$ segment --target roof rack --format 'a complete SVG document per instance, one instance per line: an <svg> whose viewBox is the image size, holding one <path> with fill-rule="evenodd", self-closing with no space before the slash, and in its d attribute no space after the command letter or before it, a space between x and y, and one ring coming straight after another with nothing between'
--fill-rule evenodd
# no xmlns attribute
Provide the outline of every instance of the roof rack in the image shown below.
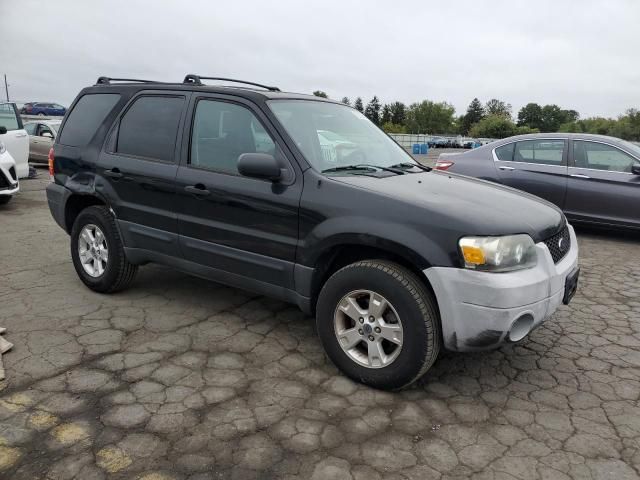
<svg viewBox="0 0 640 480"><path fill-rule="evenodd" d="M219 77L213 77L201 76L193 74L189 74L185 76L183 83L185 84L204 85L201 80L208 80L225 81L250 85L262 88L271 91L279 92L280 90L278 87L265 85L253 82L235 79Z"/></svg>
<svg viewBox="0 0 640 480"><path fill-rule="evenodd" d="M96 85L108 85L114 82L124 82L147 83L161 83L156 81L148 80L137 79L123 78L113 78L102 76L97 79Z"/></svg>

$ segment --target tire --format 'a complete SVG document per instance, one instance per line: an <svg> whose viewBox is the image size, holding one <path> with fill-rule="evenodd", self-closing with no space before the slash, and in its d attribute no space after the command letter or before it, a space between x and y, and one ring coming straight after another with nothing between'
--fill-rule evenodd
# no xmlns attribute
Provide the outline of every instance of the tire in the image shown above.
<svg viewBox="0 0 640 480"><path fill-rule="evenodd" d="M3 205L8 203L11 201L12 197L11 195L4 195L0 196L0 205Z"/></svg>
<svg viewBox="0 0 640 480"><path fill-rule="evenodd" d="M395 390L404 388L416 381L432 366L439 354L441 342L439 315L435 298L417 276L405 268L392 262L380 260L366 260L351 264L334 273L325 283L319 295L316 310L316 321L319 338L329 358L343 373L352 379L376 388L387 390ZM393 322L393 318L399 318L397 324L401 326L401 349L396 353L396 344L382 339L383 334L378 335L372 332L371 326L366 331L369 318L355 320L342 309L353 297L367 305L367 292L374 292L391 306L382 317ZM354 349L344 350L338 338L338 331L349 332L353 325L344 325L345 321L353 324L361 322L364 330L357 326L359 334L364 331L364 336ZM375 336L375 343L380 339L387 350L379 358L393 358L387 365L368 354ZM373 319L371 325L384 325ZM368 362L367 367L362 362Z"/></svg>
<svg viewBox="0 0 640 480"><path fill-rule="evenodd" d="M137 271L137 266L130 263L126 258L122 242L113 216L105 206L92 206L82 210L74 222L71 232L71 255L76 272L85 285L96 292L105 293L112 293L125 289L134 278ZM106 242L108 257L105 262L104 271L95 276L86 271L80 256L79 247L81 233L86 226L90 230L92 226L100 229Z"/></svg>
<svg viewBox="0 0 640 480"><path fill-rule="evenodd" d="M43 112L41 112L39 113L38 114L39 117L44 117L45 115L45 113Z"/></svg>

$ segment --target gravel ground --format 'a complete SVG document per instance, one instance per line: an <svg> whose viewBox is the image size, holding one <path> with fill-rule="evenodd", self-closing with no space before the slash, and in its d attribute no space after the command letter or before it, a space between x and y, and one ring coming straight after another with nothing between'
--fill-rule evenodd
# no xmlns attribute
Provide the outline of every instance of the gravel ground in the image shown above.
<svg viewBox="0 0 640 480"><path fill-rule="evenodd" d="M0 211L0 325L9 328L4 336L16 346L3 357L8 379L0 384L0 478L17 479L259 479L279 478L376 480L382 479L636 479L640 469L640 246L637 237L579 230L582 273L580 288L570 307L564 307L522 343L484 354L444 354L418 385L400 393L379 392L347 380L326 360L314 331L313 322L294 307L156 266L142 267L131 289L117 295L100 295L87 290L77 278L70 261L68 236L52 222L45 200L46 171L40 169L40 179L22 181L22 193Z"/></svg>

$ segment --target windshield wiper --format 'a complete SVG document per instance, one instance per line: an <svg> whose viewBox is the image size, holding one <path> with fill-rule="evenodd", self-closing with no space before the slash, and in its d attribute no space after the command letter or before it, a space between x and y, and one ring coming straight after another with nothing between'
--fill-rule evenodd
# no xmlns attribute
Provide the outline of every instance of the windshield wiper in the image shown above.
<svg viewBox="0 0 640 480"><path fill-rule="evenodd" d="M370 171L373 169L377 169L403 175L407 173L405 171L397 168L389 167L385 167L377 165L369 164L358 164L354 165L349 165L331 168L322 170L322 173L338 172L345 171L350 171L365 170Z"/></svg>
<svg viewBox="0 0 640 480"><path fill-rule="evenodd" d="M418 163L404 162L403 163L399 163L392 166L388 168L401 168L399 169L406 168L418 168L422 170L427 172L432 170L432 168Z"/></svg>

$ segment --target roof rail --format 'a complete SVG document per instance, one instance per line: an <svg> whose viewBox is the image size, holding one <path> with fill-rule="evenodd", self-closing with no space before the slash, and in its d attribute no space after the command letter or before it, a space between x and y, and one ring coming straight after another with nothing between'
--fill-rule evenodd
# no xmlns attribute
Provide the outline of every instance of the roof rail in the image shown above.
<svg viewBox="0 0 640 480"><path fill-rule="evenodd" d="M203 85L202 80L210 80L225 81L250 85L259 87L271 91L279 92L280 90L278 87L265 85L253 82L235 79L219 77L213 77L201 76L193 74L187 74L183 82L184 84L188 84Z"/></svg>
<svg viewBox="0 0 640 480"><path fill-rule="evenodd" d="M156 81L148 80L135 79L125 78L113 78L102 76L97 79L96 85L108 85L114 82L124 82L147 83L161 83Z"/></svg>

